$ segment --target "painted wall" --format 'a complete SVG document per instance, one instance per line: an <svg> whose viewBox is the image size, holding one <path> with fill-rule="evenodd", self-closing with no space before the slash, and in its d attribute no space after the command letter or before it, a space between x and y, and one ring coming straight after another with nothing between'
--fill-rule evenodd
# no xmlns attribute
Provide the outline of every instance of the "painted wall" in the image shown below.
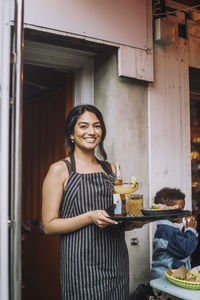
<svg viewBox="0 0 200 300"><path fill-rule="evenodd" d="M147 49L147 12L146 8L147 0L119 0L115 1L109 0L94 1L88 0L59 0L55 1L51 0L25 0L24 22L28 24L49 28L87 37L98 39L104 41L135 47L142 49Z"/></svg>
<svg viewBox="0 0 200 300"><path fill-rule="evenodd" d="M139 181L140 185L139 192L144 193L144 206L148 206L148 116L147 84L130 79L123 79L117 76L117 53L109 56L95 58L95 75L94 79L95 103L103 113L107 127L107 134L105 142L105 147L110 162L118 161L120 163L124 180L126 181L130 180L131 176L135 175ZM130 288L132 292L137 285L143 282L147 282L149 278L149 243L148 224L141 229L134 230L126 233L126 238L129 252L130 262ZM139 245L135 246L130 246L130 238L138 237L139 241Z"/></svg>
<svg viewBox="0 0 200 300"><path fill-rule="evenodd" d="M191 197L191 171L190 148L190 106L189 83L189 49L188 40L184 38L178 37L178 18L170 16L168 20L174 23L175 33L175 42L168 45L154 44L154 82L149 85L149 91L148 95L149 105L149 155L150 159L149 174L149 199L152 204L156 192L160 189L166 186L180 188L186 195L186 209L191 209L192 204ZM152 240L156 227L155 222L150 225L150 260L152 257Z"/></svg>
<svg viewBox="0 0 200 300"><path fill-rule="evenodd" d="M119 47L118 64L118 75L153 82L153 54L152 31L152 0L118 0L114 2L110 0L93 1L89 0L60 0L56 1L50 0L24 0L25 4L24 17L24 27L57 34L67 37L75 37L79 39L112 45Z"/></svg>

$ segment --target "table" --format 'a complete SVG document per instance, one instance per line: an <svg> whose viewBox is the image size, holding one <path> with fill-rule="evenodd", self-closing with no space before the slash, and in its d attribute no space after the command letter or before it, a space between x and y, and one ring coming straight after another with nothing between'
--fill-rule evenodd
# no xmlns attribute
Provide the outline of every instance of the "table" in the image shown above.
<svg viewBox="0 0 200 300"><path fill-rule="evenodd" d="M200 290L193 290L187 289L177 286L169 281L167 278L158 278L160 279L155 279L150 281L150 285L151 287L177 297L181 299L190 300L200 300Z"/></svg>

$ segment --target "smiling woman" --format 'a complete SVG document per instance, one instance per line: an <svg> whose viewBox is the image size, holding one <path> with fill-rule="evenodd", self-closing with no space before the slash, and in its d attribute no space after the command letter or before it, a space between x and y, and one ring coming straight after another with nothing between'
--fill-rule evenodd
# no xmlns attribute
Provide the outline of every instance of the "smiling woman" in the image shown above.
<svg viewBox="0 0 200 300"><path fill-rule="evenodd" d="M101 113L97 108L91 105L81 105L76 107L69 113L69 114L65 124L65 137L70 151L69 152L71 155L74 151L75 147L73 135L75 134L75 129L78 127L82 127L83 130L86 130L86 128L90 127L90 131L91 129L91 125L96 127L100 129L101 129L101 136L98 147L100 155L104 160L108 159L105 151L103 147L103 143L106 135L106 129L102 114ZM90 115L92 124L88 124L88 119ZM87 137L91 137L91 131L90 135Z"/></svg>
<svg viewBox="0 0 200 300"><path fill-rule="evenodd" d="M65 124L65 135L70 155L64 159L52 164L44 181L43 188L43 204L42 209L44 230L47 235L60 234L60 267L62 298L63 300L72 299L79 299L83 300L94 299L98 300L103 299L123 300L128 299L129 291L129 272L128 253L125 240L124 227L108 217L113 213L113 186L115 178L112 165L106 161L107 156L103 146L103 144L106 134L106 127L101 113L95 106L87 105L80 105L72 109L67 118ZM98 148L102 160L97 159L94 150Z"/></svg>
<svg viewBox="0 0 200 300"><path fill-rule="evenodd" d="M83 150L92 150L92 151L100 144L102 136L102 131L101 124L96 115L93 113L86 111L79 119L75 126L74 131L74 133L70 135L72 143L76 142L75 143L77 149L80 148Z"/></svg>

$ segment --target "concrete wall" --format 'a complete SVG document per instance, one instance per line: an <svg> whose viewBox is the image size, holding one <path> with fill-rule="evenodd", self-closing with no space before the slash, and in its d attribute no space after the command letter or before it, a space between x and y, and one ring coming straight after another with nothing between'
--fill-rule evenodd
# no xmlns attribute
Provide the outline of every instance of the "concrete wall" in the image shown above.
<svg viewBox="0 0 200 300"><path fill-rule="evenodd" d="M168 19L174 23L176 29L175 42L169 45L161 45L155 44L154 51L154 66L155 70L154 81L150 86L149 91L150 138L150 150L151 148L150 159L151 163L150 174L151 197L153 202L153 197L156 191L164 186L177 187L181 188L186 194L186 208L191 209L191 172L190 149L190 108L189 83L188 41L178 36L178 20L174 17Z"/></svg>
<svg viewBox="0 0 200 300"><path fill-rule="evenodd" d="M190 106L189 83L189 57L188 40L178 36L178 19L174 16L168 16L168 20L174 24L175 32L175 39L173 43L164 45L162 44L154 44L154 82L150 84L148 96L149 100L149 155L150 159L149 178L149 199L152 203L156 192L160 189L167 186L180 188L186 195L186 209L191 209L192 204L191 197L191 184L190 135ZM151 224L150 239L151 241L156 227L156 223ZM152 244L150 244L150 257L152 257Z"/></svg>
<svg viewBox="0 0 200 300"><path fill-rule="evenodd" d="M148 113L147 90L147 85L143 82L118 77L117 72L117 52L107 56L100 56L95 59L94 78L94 93L95 104L103 113L107 128L107 134L105 142L105 148L108 155L108 161L113 162L117 161L121 164L122 173L124 181L129 181L132 175L136 176L140 184L139 192L144 193L144 206L148 206L149 201L148 196ZM132 292L138 284L149 280L149 240L148 235L149 225L145 225L142 229L138 229L126 233L126 238L128 246L130 259L130 288ZM135 246L130 246L130 239L137 236L139 240L139 245Z"/></svg>

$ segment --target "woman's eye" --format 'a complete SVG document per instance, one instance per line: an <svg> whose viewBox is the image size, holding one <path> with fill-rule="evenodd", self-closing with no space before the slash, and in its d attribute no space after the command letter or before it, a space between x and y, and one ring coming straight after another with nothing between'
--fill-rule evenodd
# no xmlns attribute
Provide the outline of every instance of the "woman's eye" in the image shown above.
<svg viewBox="0 0 200 300"><path fill-rule="evenodd" d="M100 127L101 129L101 125L95 125L95 128L99 129Z"/></svg>
<svg viewBox="0 0 200 300"><path fill-rule="evenodd" d="M81 125L80 128L82 129L86 129L88 127L85 125Z"/></svg>

